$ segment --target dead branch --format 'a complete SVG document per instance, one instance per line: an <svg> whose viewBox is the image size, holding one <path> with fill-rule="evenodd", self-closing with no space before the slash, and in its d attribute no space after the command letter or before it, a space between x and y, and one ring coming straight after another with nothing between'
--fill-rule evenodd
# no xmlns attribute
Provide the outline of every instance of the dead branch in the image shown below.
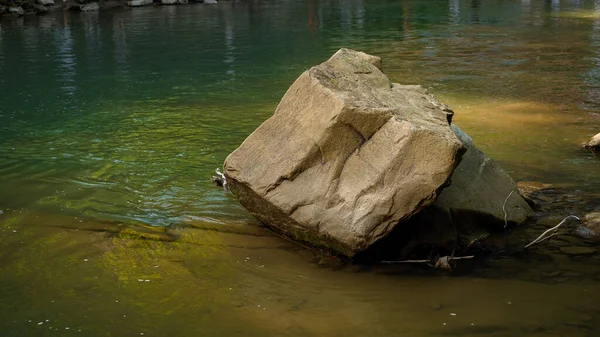
<svg viewBox="0 0 600 337"><path fill-rule="evenodd" d="M218 175L213 175L212 180L217 186L222 187L226 191L228 191L228 188L226 176L221 172L219 168L218 167L215 171L215 173Z"/></svg>
<svg viewBox="0 0 600 337"><path fill-rule="evenodd" d="M508 215L505 209L506 204L511 195L513 194L514 190L509 193L509 194L506 198L503 204L502 209L504 213L504 221L505 223L504 228L506 231L507 225L507 217Z"/></svg>
<svg viewBox="0 0 600 337"><path fill-rule="evenodd" d="M565 218L557 225L545 231L539 236L534 240L528 244L524 246L523 250L524 250L534 245L544 241L558 234L556 233L560 226L564 224L565 222L571 218L573 218L579 221L580 220L577 216L571 215L570 215ZM547 234L552 232L552 234L546 237Z"/></svg>

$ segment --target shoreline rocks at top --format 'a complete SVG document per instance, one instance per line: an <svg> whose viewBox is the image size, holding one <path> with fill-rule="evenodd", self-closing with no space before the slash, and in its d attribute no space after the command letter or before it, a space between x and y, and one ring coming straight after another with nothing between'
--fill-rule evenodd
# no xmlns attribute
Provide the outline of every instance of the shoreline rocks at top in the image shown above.
<svg viewBox="0 0 600 337"><path fill-rule="evenodd" d="M499 213L508 194L514 190L514 199L506 201L507 221L521 222L531 211L510 178L486 157L480 157L468 137L450 126L452 111L419 86L394 84L382 73L381 58L343 48L325 62L306 71L289 88L272 116L254 131L225 161L224 171L231 190L245 208L265 225L293 239L352 258L387 236L398 227L406 227L411 219L432 204L452 216L465 213L465 209L474 214L485 213L487 219L500 217L503 224L504 213ZM469 147L474 157L465 162L471 162L472 169L455 171ZM498 183L485 177L471 177L472 171L500 177ZM457 173L457 189L444 190L450 183L450 177ZM460 193L470 193L473 198L461 198ZM479 180L479 184L471 188L470 182ZM489 204L471 205L475 200ZM494 197L484 198L485 193L494 193ZM439 199L440 193L449 197Z"/></svg>
<svg viewBox="0 0 600 337"><path fill-rule="evenodd" d="M100 9L100 7L98 3L96 2L91 2L93 3L89 3L80 5L80 9L82 12L86 12L99 11Z"/></svg>
<svg viewBox="0 0 600 337"><path fill-rule="evenodd" d="M600 133L594 135L590 140L583 145L585 147L583 148L588 148L596 150L600 150Z"/></svg>
<svg viewBox="0 0 600 337"><path fill-rule="evenodd" d="M53 1L55 0L26 0L19 2L16 6L13 2L6 0L0 0L0 18L5 17L20 17L30 15L41 15L58 10L67 11L96 12L117 8L132 7L138 7L160 5L178 5L192 3L217 4L217 0L133 0L129 1L125 0L104 0L99 1L81 0Z"/></svg>

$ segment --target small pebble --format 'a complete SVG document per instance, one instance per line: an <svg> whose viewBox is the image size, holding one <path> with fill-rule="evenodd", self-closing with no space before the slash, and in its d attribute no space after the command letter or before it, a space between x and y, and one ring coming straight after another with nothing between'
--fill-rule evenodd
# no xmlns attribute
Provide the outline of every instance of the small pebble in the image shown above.
<svg viewBox="0 0 600 337"><path fill-rule="evenodd" d="M82 261L86 262L88 261L88 260L87 258Z"/></svg>
<svg viewBox="0 0 600 337"><path fill-rule="evenodd" d="M450 313L451 316L455 316L458 314L454 313Z"/></svg>
<svg viewBox="0 0 600 337"><path fill-rule="evenodd" d="M45 322L38 322L37 325L41 325Z"/></svg>

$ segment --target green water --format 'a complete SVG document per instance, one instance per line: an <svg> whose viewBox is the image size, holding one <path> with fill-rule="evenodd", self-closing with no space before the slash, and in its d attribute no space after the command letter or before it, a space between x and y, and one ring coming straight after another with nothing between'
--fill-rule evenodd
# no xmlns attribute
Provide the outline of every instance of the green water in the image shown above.
<svg viewBox="0 0 600 337"><path fill-rule="evenodd" d="M599 159L578 146L600 130L600 4L589 1L303 1L224 2L211 6L204 5L146 8L97 13L65 13L0 21L0 336L13 336L443 336L596 336L600 330L600 254L572 257L558 252L559 245L597 245L568 236L550 246L517 258L495 259L471 271L449 276L395 266L333 266L318 264L319 257L262 229L231 197L210 183L212 173L241 141L271 114L286 89L304 69L321 62L343 46L383 56L385 73L395 82L424 85L456 111L455 122L518 180L534 180L563 186L588 201L596 197L600 182ZM588 203L583 207L573 206L569 210L583 212L597 207ZM535 234L555 220L536 224ZM558 222L564 216L562 207L556 214Z"/></svg>

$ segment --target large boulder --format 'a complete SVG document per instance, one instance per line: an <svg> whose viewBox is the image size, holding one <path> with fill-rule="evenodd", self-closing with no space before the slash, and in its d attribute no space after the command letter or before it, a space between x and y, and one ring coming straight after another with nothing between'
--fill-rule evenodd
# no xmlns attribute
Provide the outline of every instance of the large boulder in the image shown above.
<svg viewBox="0 0 600 337"><path fill-rule="evenodd" d="M589 148L593 149L600 150L600 133L599 133L594 136L586 143L584 145L585 148Z"/></svg>
<svg viewBox="0 0 600 337"><path fill-rule="evenodd" d="M287 91L273 115L248 137L226 160L224 166L230 189L238 198L241 204L266 225L292 238L351 257L389 234L397 224L409 218L434 202L459 163L465 148L449 126L450 110L419 86L409 86L391 83L381 70L381 58L342 48L327 61L304 72Z"/></svg>

